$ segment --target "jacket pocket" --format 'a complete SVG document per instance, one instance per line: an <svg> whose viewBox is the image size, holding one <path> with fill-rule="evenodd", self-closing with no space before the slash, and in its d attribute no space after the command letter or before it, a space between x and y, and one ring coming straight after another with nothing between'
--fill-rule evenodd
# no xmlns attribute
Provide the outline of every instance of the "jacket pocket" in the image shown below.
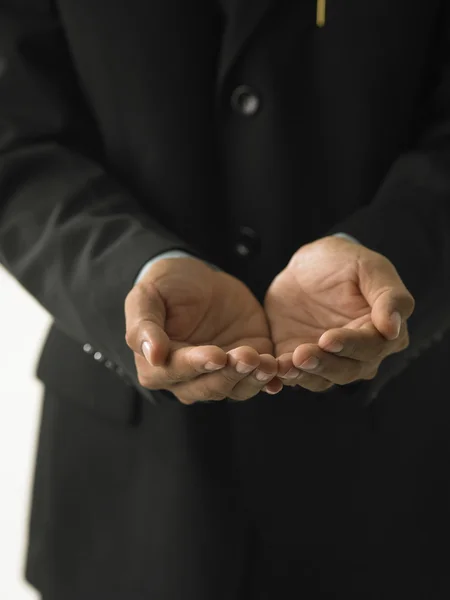
<svg viewBox="0 0 450 600"><path fill-rule="evenodd" d="M85 353L81 345L68 336L53 323L49 330L40 355L35 371L35 376L39 379L62 400L73 401L90 411L114 421L126 424L132 424L136 422L142 400L134 387L126 384L114 370L110 370L103 364L96 361L92 356Z"/></svg>

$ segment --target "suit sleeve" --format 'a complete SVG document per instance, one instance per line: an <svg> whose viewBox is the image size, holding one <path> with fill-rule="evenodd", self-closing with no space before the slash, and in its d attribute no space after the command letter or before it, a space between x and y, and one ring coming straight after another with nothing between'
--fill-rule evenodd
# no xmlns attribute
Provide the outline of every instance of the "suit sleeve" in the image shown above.
<svg viewBox="0 0 450 600"><path fill-rule="evenodd" d="M431 89L420 134L410 150L399 157L391 168L373 201L337 225L333 231L344 231L357 239L366 246L386 256L394 265L416 301L416 309L410 320L411 343L407 350L385 360L373 385L375 395L387 381L397 374L425 349L440 339L450 326L450 7L445 3L445 19L441 20L442 34L439 56L442 61L436 69L436 80Z"/></svg>
<svg viewBox="0 0 450 600"><path fill-rule="evenodd" d="M175 248L193 253L183 242L157 224L139 205L139 201L94 159L95 125L81 94L59 22L45 0L30 0L22 2L0 0L0 262L38 302L48 310L63 331L82 345L88 342L123 369L138 387L133 354L125 342L124 302L143 264L156 255Z"/></svg>

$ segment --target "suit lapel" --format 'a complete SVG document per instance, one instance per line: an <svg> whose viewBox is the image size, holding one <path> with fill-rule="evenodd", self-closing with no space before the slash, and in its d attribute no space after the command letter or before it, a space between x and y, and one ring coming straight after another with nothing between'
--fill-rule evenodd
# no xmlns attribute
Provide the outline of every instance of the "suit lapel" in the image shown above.
<svg viewBox="0 0 450 600"><path fill-rule="evenodd" d="M243 49L247 41L255 31L265 15L269 12L269 9L277 4L277 0L236 0L234 10L228 17L227 24L222 42L221 52L219 58L217 82L217 91L220 93L226 75L229 70Z"/></svg>
<svg viewBox="0 0 450 600"><path fill-rule="evenodd" d="M216 86L217 95L220 95L227 74L245 48L250 39L264 20L275 10L281 10L288 8L290 3L295 3L293 7L293 13L298 21L298 34L324 25L326 2L332 6L332 2L325 0L235 0L234 9L229 16L222 43L218 66Z"/></svg>

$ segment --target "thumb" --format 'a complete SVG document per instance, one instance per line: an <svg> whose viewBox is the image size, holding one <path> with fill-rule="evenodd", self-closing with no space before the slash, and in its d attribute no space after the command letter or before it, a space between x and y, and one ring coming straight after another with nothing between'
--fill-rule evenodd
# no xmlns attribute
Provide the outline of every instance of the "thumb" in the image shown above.
<svg viewBox="0 0 450 600"><path fill-rule="evenodd" d="M393 264L380 254L377 260L370 260L366 264L362 261L359 268L360 289L371 308L372 321L377 330L388 340L394 340L398 338L402 323L410 317L414 309L414 299L405 286Z"/></svg>
<svg viewBox="0 0 450 600"><path fill-rule="evenodd" d="M142 356L153 366L161 366L166 362L170 348L170 340L165 331L166 310L164 302L156 287L149 282L146 286L136 285L129 293L125 302L126 340L127 344L133 351Z"/></svg>

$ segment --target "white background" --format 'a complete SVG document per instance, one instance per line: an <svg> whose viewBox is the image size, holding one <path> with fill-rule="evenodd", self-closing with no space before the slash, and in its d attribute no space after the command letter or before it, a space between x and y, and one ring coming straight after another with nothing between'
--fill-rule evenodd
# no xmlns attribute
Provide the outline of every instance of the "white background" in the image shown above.
<svg viewBox="0 0 450 600"><path fill-rule="evenodd" d="M47 312L0 266L0 600L36 600L40 597L23 579L27 525L36 440L41 404L42 384L34 377L34 369L45 334L51 319Z"/></svg>

